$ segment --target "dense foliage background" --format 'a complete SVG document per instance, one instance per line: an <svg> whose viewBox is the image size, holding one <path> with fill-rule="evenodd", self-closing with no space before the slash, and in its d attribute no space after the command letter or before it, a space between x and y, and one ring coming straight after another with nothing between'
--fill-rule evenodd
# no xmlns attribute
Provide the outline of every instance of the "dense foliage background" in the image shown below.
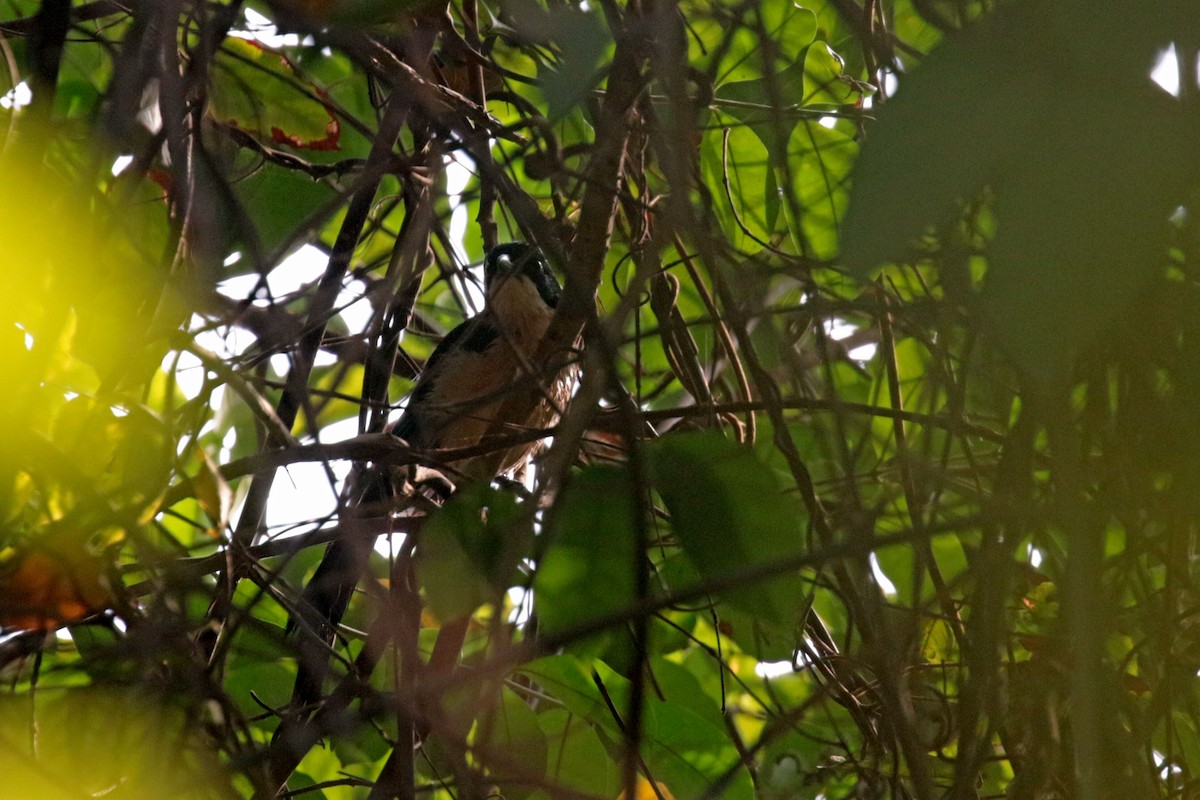
<svg viewBox="0 0 1200 800"><path fill-rule="evenodd" d="M0 431L0 797L564 798L1195 797L1200 766L1196 538L1200 509L1200 368L1198 22L1183 1L777 0L277 0L0 0ZM518 480L461 486L447 503L417 491L384 508L354 507L342 487L351 468L391 471L414 455L380 432L442 334L479 307L479 261L491 244L535 240L564 278L567 293L538 356L581 363L580 388L553 431L498 429L476 454L539 436L549 447ZM283 632L325 543L341 536L378 542L371 566L329 651L312 628ZM313 703L296 705L297 653L315 643L329 666ZM518 420L537 396L526 380L504 406Z"/></svg>

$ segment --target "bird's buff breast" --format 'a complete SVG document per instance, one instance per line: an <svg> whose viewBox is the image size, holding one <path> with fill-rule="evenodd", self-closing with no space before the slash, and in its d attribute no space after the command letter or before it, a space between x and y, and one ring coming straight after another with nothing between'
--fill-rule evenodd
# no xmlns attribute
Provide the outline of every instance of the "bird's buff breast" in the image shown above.
<svg viewBox="0 0 1200 800"><path fill-rule="evenodd" d="M439 374L436 394L423 409L421 423L437 431L437 446L443 448L469 447L478 444L492 426L511 391L514 380L529 379L531 360L550 322L551 314L525 311L537 307L515 293L525 291L536 291L527 280L506 281L490 302L496 317L506 322L502 336L482 352L458 352ZM558 413L570 396L575 370L569 366L559 372L548 387L546 393L523 423L510 425L512 431L546 428L556 421ZM536 450L538 442L513 446L505 455L500 472L507 472L519 466Z"/></svg>

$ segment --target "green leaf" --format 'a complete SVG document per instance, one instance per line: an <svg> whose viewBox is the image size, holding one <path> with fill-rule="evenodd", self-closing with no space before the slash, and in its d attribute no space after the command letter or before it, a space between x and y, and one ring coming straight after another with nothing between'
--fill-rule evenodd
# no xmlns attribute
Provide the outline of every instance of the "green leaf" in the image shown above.
<svg viewBox="0 0 1200 800"><path fill-rule="evenodd" d="M54 100L56 116L67 118L83 118L93 113L98 102L103 96L103 88L111 80L112 62L109 54L86 39L77 40L68 36L62 56ZM120 35L122 26L116 25L110 31L115 37Z"/></svg>
<svg viewBox="0 0 1200 800"><path fill-rule="evenodd" d="M264 636L258 636L254 642L248 643L240 633L238 642L227 663L224 690L231 703L245 714L251 715L260 711L262 702L277 707L289 701L296 674L293 658L286 658L291 654L278 642L281 638L276 631L276 638L273 643Z"/></svg>
<svg viewBox="0 0 1200 800"><path fill-rule="evenodd" d="M595 10L586 11L576 7L556 6L548 12L531 0L518 0L509 4L519 32L530 40L555 47L558 57L553 65L543 64L538 72L548 107L548 117L557 120L583 101L599 83L603 75L599 68L601 60L611 46L611 37L600 13Z"/></svg>
<svg viewBox="0 0 1200 800"><path fill-rule="evenodd" d="M740 759L724 728L685 706L659 700L652 695L646 698L643 713L644 757L655 779L665 783L676 797L699 797L716 781L733 769L733 776L721 798L753 798L752 785L744 767L736 768ZM561 701L568 710L596 725L615 741L622 737L621 728L597 686L596 678L602 683L614 709L623 717L628 712L631 684L600 661L594 663L594 678L578 660L565 656L551 656L530 663L522 670L549 694ZM553 776L554 753L550 761Z"/></svg>
<svg viewBox="0 0 1200 800"><path fill-rule="evenodd" d="M209 97L209 111L216 119L250 133L263 142L295 148L318 150L338 150L341 131L339 121L324 101L324 91L307 80L287 57L256 42L238 38L226 38L214 64Z"/></svg>
<svg viewBox="0 0 1200 800"><path fill-rule="evenodd" d="M797 252L820 260L833 258L839 250L838 230L849 200L848 178L859 149L854 140L839 131L806 119L794 129L788 148L793 193L800 215L798 220L789 216L788 222Z"/></svg>
<svg viewBox="0 0 1200 800"><path fill-rule="evenodd" d="M651 663L651 670L658 693L667 704L686 709L701 718L710 726L719 727L723 725L722 713L718 698L705 692L696 677L684 667L673 661L663 658L654 658Z"/></svg>
<svg viewBox="0 0 1200 800"><path fill-rule="evenodd" d="M803 105L805 94L805 60L802 56L798 61L773 75L769 80L762 76L742 81L726 83L717 88L714 93L717 101L731 101L725 104L717 103L722 111L744 122L755 133L771 155L773 164L781 163L785 144L792 128L799 121L793 110Z"/></svg>
<svg viewBox="0 0 1200 800"><path fill-rule="evenodd" d="M0 698L0 759L4 772L5 796L64 800L68 798L108 796L125 798L168 797L183 800L225 800L236 797L216 754L184 709L142 690L110 688L64 689L40 688L36 694Z"/></svg>
<svg viewBox="0 0 1200 800"><path fill-rule="evenodd" d="M349 800L341 790L345 787L332 786L321 789L314 788L335 781L342 777L343 766L335 751L328 748L313 748L306 753L292 779L302 794L311 796L311 792L318 792L317 796L327 800Z"/></svg>
<svg viewBox="0 0 1200 800"><path fill-rule="evenodd" d="M995 180L995 202L998 230L990 248L982 304L998 342L1037 385L1049 389L1064 380L1078 351L1109 325L1151 279L1161 272L1165 263L1169 214L1186 200L1188 187L1194 183L1199 143L1178 102L1157 89L1110 86L1077 89L1070 101L1059 104L1036 139L1026 142L1023 157Z"/></svg>
<svg viewBox="0 0 1200 800"><path fill-rule="evenodd" d="M479 484L458 492L452 499L430 516L422 529L417 566L418 577L432 611L440 620L447 621L467 616L480 606L493 601L513 584L516 568L526 546L526 537L520 526L522 515L513 495Z"/></svg>
<svg viewBox="0 0 1200 800"><path fill-rule="evenodd" d="M537 716L549 747L547 757L549 768L547 778L551 785L568 792L573 791L601 797L615 797L619 791L617 766L592 726L582 718L567 710L554 708Z"/></svg>
<svg viewBox="0 0 1200 800"><path fill-rule="evenodd" d="M774 472L755 457L754 452L712 432L665 436L646 449L653 486L670 512L672 527L689 559L707 581L720 581L748 567L773 564L803 552L805 520L793 498L784 494ZM774 578L732 588L721 593L734 605L765 620L784 631L791 631L801 622L806 606L799 571L790 571Z"/></svg>
<svg viewBox="0 0 1200 800"><path fill-rule="evenodd" d="M635 505L631 494L633 484L626 468L605 465L587 467L573 478L563 493L549 534L551 543L540 561L534 584L537 614L543 631L551 635L631 606L635 596L634 570L639 567L640 557L636 554Z"/></svg>
<svg viewBox="0 0 1200 800"><path fill-rule="evenodd" d="M846 70L851 76L860 79L867 79L863 49L854 26L846 19L838 8L839 4L838 0L806 0L805 4L816 16L817 27L816 38L827 43L844 59ZM897 0L897 6L902 0Z"/></svg>
<svg viewBox="0 0 1200 800"><path fill-rule="evenodd" d="M700 797L717 781L732 771L733 776L720 795L724 798L753 798L753 787L744 766L739 766L740 756L722 725L708 720L685 706L654 698L647 700L643 714L644 758L655 780L665 783L677 798ZM619 714L627 714L632 686L628 679L614 672L602 663L596 663L595 672Z"/></svg>
<svg viewBox="0 0 1200 800"><path fill-rule="evenodd" d="M723 130L713 127L704 133L701 140L701 169L706 185L715 199L714 209L726 237L740 248L753 250L756 246L746 233L761 240L768 240L773 229L772 206L767 199L768 187L778 184L771 174L767 151L758 135L749 127L738 124ZM716 125L726 124L721 114L715 114ZM730 184L728 194L725 188L726 178Z"/></svg>
<svg viewBox="0 0 1200 800"><path fill-rule="evenodd" d="M925 20L915 8L912 0L896 0L894 7L893 28L896 36L921 52L929 52L942 39L942 33L939 28Z"/></svg>
<svg viewBox="0 0 1200 800"><path fill-rule="evenodd" d="M319 209L329 202L335 193L327 183L317 181L302 173L267 164L254 171L233 185L238 198L253 224L263 253L271 253L290 243L294 249L306 243L306 238L297 236L297 229ZM240 263L237 269L245 269Z"/></svg>
<svg viewBox="0 0 1200 800"><path fill-rule="evenodd" d="M1093 80L1101 50L1084 41L1068 44L1055 8L1034 4L1005 7L954 36L905 79L871 130L854 173L854 190L843 222L842 251L847 267L864 277L878 262L903 256L906 245L927 227L951 222L959 204L976 196L986 184L993 188L998 229L990 248L982 305L997 340L1037 386L1046 389L1064 380L1076 353L1113 319L1163 263L1167 215L1183 201L1196 176L1197 138L1185 123L1181 104L1152 86L1145 70L1127 65L1124 73L1105 66L1106 82Z"/></svg>
<svg viewBox="0 0 1200 800"><path fill-rule="evenodd" d="M799 109L816 105L839 105L853 101L861 96L864 87L843 74L840 60L824 43L818 42L805 48L791 64L770 77L760 76L741 81L725 83L716 89L714 94L721 111L741 120L753 130L770 153L772 164L781 165L788 141L795 126L803 121L811 122L811 117L803 117L796 113Z"/></svg>
<svg viewBox="0 0 1200 800"><path fill-rule="evenodd" d="M840 105L856 101L871 87L857 83L844 74L842 58L823 42L816 42L806 50L804 58L804 79L802 104L806 106L821 105Z"/></svg>
<svg viewBox="0 0 1200 800"><path fill-rule="evenodd" d="M714 130L705 135L702 164L711 188L724 194L724 181L728 177L739 210L726 227L731 236L742 237L742 225L761 241L773 238L781 211L780 186L790 174L793 193L801 212L799 221L790 214L788 220L796 250L809 257L830 258L837 253L837 227L847 200L846 180L858 147L848 136L820 125L809 116L800 116L796 110L812 104L845 103L862 93L859 86L842 75L840 62L822 42L806 48L799 60L767 80L760 77L722 85L715 92L720 112L743 122L766 150L767 164L763 166L744 129L734 127L727 132Z"/></svg>
<svg viewBox="0 0 1200 800"><path fill-rule="evenodd" d="M546 775L549 745L536 715L526 700L506 686L502 691L500 701L480 723L477 733L485 750L484 762L488 765L491 777L501 788L504 797L520 800L528 796L533 788L543 785Z"/></svg>
<svg viewBox="0 0 1200 800"><path fill-rule="evenodd" d="M761 662L789 661L794 657L798 643L798 633L795 626L784 628L765 618L760 614L731 603L719 608L717 612L722 633L734 642L739 649Z"/></svg>
<svg viewBox="0 0 1200 800"><path fill-rule="evenodd" d="M898 91L879 111L877 123L869 129L853 174L854 188L842 227L842 256L845 266L864 278L877 264L904 256L910 243L929 226L946 223L956 214L960 203L973 198L985 184L1014 160L1021 142L1035 138L1058 93L1039 63L1053 53L1041 53L1043 34L1023 6L1003 9L950 38L914 70L902 77Z"/></svg>
<svg viewBox="0 0 1200 800"><path fill-rule="evenodd" d="M812 42L817 30L817 17L811 10L801 7L791 0L765 0L759 4L759 14L763 29L776 45L779 59L786 62L802 61L803 51Z"/></svg>

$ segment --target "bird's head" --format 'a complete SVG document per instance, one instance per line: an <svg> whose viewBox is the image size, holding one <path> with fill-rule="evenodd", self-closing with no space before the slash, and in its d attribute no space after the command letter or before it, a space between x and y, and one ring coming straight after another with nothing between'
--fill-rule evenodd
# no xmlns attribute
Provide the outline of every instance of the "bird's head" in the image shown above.
<svg viewBox="0 0 1200 800"><path fill-rule="evenodd" d="M485 287L489 301L493 301L504 286L514 280L518 285L527 282L549 309L556 308L561 292L561 287L541 252L536 246L521 241L499 245L491 250L485 259L484 268ZM509 290L516 289L516 286L510 286Z"/></svg>

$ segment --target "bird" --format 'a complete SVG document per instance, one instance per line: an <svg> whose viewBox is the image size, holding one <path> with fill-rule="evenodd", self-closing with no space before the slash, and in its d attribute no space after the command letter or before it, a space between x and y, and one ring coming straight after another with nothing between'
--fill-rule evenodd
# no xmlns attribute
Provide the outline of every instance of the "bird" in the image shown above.
<svg viewBox="0 0 1200 800"><path fill-rule="evenodd" d="M404 412L385 429L418 451L466 447L479 443L493 425L513 382L531 374L534 356L558 305L563 290L539 248L527 242L512 242L493 247L484 260L485 307L447 334L431 354L409 395ZM334 539L303 592L300 603L287 628L295 631L297 615L317 634L323 646L299 648L300 666L293 694L293 707L306 708L319 697L321 678L327 668L327 646L346 611L370 553L371 543L361 537ZM571 363L558 369L524 424L532 429L551 426L571 395L578 368ZM474 474L484 459L463 459L448 465L456 474L489 479L523 467L540 446L538 441L512 446L500 459L499 470L491 475ZM395 493L392 477L378 469L360 472L357 504L365 505L386 501Z"/></svg>
<svg viewBox="0 0 1200 800"><path fill-rule="evenodd" d="M485 310L452 330L433 351L409 397L406 410L389 430L417 449L460 448L478 444L494 423L513 381L532 372L534 354L550 323L563 291L539 248L519 241L493 247L484 261ZM576 373L571 365L560 369L523 425L528 428L543 428L551 425L569 398ZM536 442L515 446L504 454L497 474L508 473L523 465L539 446ZM459 472L473 462L466 460L450 464Z"/></svg>

